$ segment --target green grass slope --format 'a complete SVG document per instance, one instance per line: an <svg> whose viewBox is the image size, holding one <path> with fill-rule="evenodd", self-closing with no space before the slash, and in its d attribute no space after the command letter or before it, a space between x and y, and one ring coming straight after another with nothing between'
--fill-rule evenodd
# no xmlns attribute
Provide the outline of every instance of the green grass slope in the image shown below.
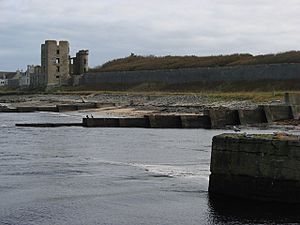
<svg viewBox="0 0 300 225"><path fill-rule="evenodd" d="M230 55L208 56L166 56L162 57L150 56L139 56L132 54L128 57L117 59L107 62L100 66L95 67L90 70L92 72L124 71L150 70L173 69L188 68L211 67L233 66L252 65L268 64L289 63L300 63L300 51L290 51L288 52L274 54L260 55L254 56L250 54L234 54Z"/></svg>

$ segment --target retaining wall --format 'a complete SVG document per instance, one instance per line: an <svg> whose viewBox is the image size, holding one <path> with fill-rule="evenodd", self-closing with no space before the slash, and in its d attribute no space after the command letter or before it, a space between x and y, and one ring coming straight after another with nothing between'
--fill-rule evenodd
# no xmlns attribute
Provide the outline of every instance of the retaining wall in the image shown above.
<svg viewBox="0 0 300 225"><path fill-rule="evenodd" d="M268 65L254 65L242 66L226 67L204 68L181 69L163 70L133 71L110 72L88 73L84 74L79 81L77 79L74 85L80 84L83 85L107 84L109 87L109 84L119 85L124 87L144 83L158 83L171 84L195 82L205 82L228 81L245 81L268 80L299 80L300 68L300 64L272 64Z"/></svg>
<svg viewBox="0 0 300 225"><path fill-rule="evenodd" d="M245 137L239 134L224 134L213 137L213 141L211 157L211 164L210 168L211 172L209 184L209 192L213 195L225 195L260 200L287 202L300 202L300 142L298 136L279 136L275 137L272 135L252 135L252 137Z"/></svg>

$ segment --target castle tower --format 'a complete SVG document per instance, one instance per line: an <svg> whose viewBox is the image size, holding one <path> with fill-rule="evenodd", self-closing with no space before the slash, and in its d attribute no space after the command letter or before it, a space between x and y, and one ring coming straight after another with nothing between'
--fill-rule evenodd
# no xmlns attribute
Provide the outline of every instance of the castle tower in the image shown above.
<svg viewBox="0 0 300 225"><path fill-rule="evenodd" d="M76 53L76 57L74 58L73 59L73 74L78 75L88 72L88 59L89 51L87 50L80 50L80 51Z"/></svg>
<svg viewBox="0 0 300 225"><path fill-rule="evenodd" d="M67 83L70 75L69 68L69 45L68 41L61 41L57 42L56 40L46 40L44 44L41 45L41 61L42 73L45 74L45 86L59 86Z"/></svg>

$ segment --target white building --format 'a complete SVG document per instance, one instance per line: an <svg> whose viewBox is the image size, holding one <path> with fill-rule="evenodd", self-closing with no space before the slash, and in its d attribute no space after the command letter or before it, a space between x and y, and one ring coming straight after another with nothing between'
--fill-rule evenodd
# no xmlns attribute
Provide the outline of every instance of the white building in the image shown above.
<svg viewBox="0 0 300 225"><path fill-rule="evenodd" d="M24 72L20 72L19 75L19 86L22 87L29 87L30 85L30 73L28 72L28 68L27 70L24 74Z"/></svg>
<svg viewBox="0 0 300 225"><path fill-rule="evenodd" d="M6 86L8 86L8 79L10 79L12 77L14 73L12 72L0 72L0 85L1 87Z"/></svg>
<svg viewBox="0 0 300 225"><path fill-rule="evenodd" d="M7 86L8 84L8 80L5 78L0 78L0 86Z"/></svg>

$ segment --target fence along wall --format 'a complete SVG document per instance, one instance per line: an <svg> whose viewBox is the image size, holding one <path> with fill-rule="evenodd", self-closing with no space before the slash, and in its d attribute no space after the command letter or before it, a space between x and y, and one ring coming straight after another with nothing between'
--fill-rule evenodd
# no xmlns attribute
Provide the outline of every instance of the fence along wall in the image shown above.
<svg viewBox="0 0 300 225"><path fill-rule="evenodd" d="M111 72L85 73L77 84L86 85L94 85L100 83L123 84L132 84L160 82L167 84L185 83L194 82L204 82L227 81L236 81L275 80L291 80L300 79L300 64L272 64L268 65L259 65L245 66L227 67L205 68L183 69L143 71L131 71Z"/></svg>

